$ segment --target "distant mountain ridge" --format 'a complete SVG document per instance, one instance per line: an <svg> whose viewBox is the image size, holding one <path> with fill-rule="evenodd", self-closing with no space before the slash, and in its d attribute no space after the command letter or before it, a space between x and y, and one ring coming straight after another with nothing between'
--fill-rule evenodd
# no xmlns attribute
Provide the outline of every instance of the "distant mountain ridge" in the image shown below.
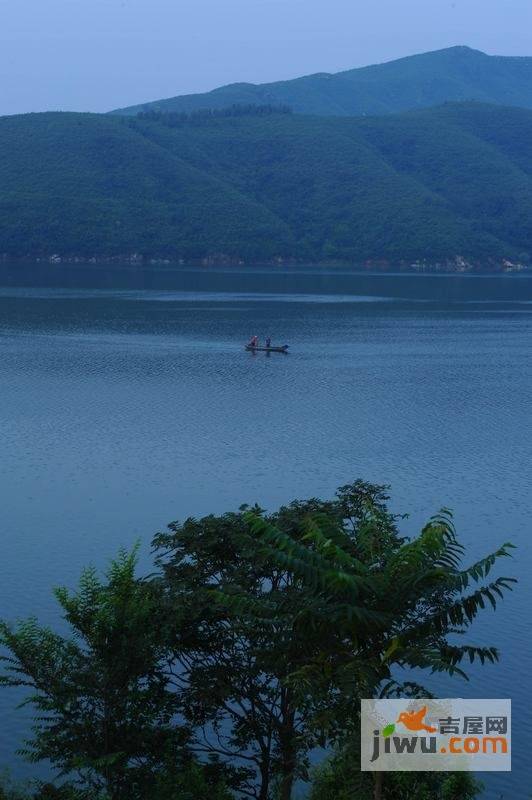
<svg viewBox="0 0 532 800"><path fill-rule="evenodd" d="M530 264L532 249L532 111L476 103L448 104L432 109L371 118L309 116L271 112L213 116L149 115L145 118L89 114L49 113L0 118L0 257L122 258L136 255L151 259L263 262L284 261L408 264L418 259L433 263L460 256L494 268L506 257Z"/></svg>
<svg viewBox="0 0 532 800"><path fill-rule="evenodd" d="M206 93L183 95L115 110L112 114L131 115L150 110L169 112L191 112L205 108L219 109L234 105L263 104L282 104L290 106L295 113L325 116L375 116L435 106L448 101L458 102L472 100L487 103L532 108L532 57L492 56L465 46L457 46L445 49L407 57L384 63L331 74L319 73L290 80L263 84L237 83L221 87Z"/></svg>

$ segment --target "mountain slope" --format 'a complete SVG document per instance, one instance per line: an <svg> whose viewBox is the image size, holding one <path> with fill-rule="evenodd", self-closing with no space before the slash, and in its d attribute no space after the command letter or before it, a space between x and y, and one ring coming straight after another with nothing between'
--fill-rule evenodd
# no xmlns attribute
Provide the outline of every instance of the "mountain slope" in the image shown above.
<svg viewBox="0 0 532 800"><path fill-rule="evenodd" d="M232 105L259 104L287 104L297 113L317 115L350 116L378 115L434 106L447 101L475 100L487 103L518 106L532 108L532 58L490 56L467 47L455 47L413 56L386 63L333 74L321 73L291 80L259 85L244 83L231 84L206 93L185 95L121 109L111 113L134 116L141 111L189 112L207 108L225 108Z"/></svg>
<svg viewBox="0 0 532 800"><path fill-rule="evenodd" d="M205 171L197 169L124 124L107 116L69 113L48 113L0 118L0 253L50 254L56 252L90 255L142 252L180 253L182 257L197 257L206 251L239 252L246 256L246 235L251 228L254 232L253 254L258 243L272 257L271 245L287 247L293 241L287 226L263 206Z"/></svg>
<svg viewBox="0 0 532 800"><path fill-rule="evenodd" d="M390 116L360 119L248 113L239 116L183 119L179 115L142 118L68 114L44 114L0 119L0 253L11 255L115 256L136 253L159 258L231 258L254 262L277 258L319 261L334 259L352 262L450 259L459 254L478 260L523 257L532 252L532 111L466 103Z"/></svg>

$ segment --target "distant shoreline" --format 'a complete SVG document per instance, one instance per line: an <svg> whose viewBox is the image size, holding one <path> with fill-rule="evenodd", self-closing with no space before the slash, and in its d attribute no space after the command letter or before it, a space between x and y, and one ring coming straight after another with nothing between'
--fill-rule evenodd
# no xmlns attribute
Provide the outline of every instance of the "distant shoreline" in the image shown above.
<svg viewBox="0 0 532 800"><path fill-rule="evenodd" d="M215 268L234 268L249 269L313 267L319 270L337 269L366 274L488 275L498 275L517 274L532 275L532 264L525 264L509 259L475 259L459 256L435 261L406 259L397 261L378 259L361 262L349 262L336 260L312 261L282 258L254 261L248 261L223 255L194 259L172 258L145 256L136 253L127 255L111 256L88 256L55 254L39 256L13 256L6 254L0 254L0 264L38 264L54 266L93 266L154 268L188 268L192 269Z"/></svg>

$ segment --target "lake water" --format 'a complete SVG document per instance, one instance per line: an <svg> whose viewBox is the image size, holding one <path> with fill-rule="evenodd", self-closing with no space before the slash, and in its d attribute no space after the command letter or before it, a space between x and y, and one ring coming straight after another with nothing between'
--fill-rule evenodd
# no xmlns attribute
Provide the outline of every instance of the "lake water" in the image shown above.
<svg viewBox="0 0 532 800"><path fill-rule="evenodd" d="M143 542L143 565L148 568L151 535L173 519L233 509L246 502L272 508L295 497L330 496L337 486L359 477L392 485L392 508L412 514L404 530L414 532L441 506L451 507L471 561L510 539L518 546L517 557L503 566L504 573L520 578L518 589L495 613L486 610L469 638L501 648L501 664L473 670L470 683L426 678L427 686L448 696L511 697L514 705L514 760L512 773L487 776L486 798L526 798L532 791L532 764L528 752L531 675L532 549L530 541L532 369L532 277L465 277L365 275L312 269L268 270L196 270L4 265L0 269L0 346L2 595L0 613L9 620L35 613L43 622L57 622L51 587L63 583L73 586L83 565L104 566L120 547ZM19 776L34 771L13 754L27 726L27 713L15 710L15 696L4 689L0 694L0 762ZM243 342L253 334L291 344L289 356L244 353Z"/></svg>

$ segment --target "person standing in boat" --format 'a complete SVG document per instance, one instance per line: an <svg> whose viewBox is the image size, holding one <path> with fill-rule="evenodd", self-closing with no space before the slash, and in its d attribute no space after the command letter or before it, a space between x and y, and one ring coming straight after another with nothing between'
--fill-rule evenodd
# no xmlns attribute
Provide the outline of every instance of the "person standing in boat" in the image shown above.
<svg viewBox="0 0 532 800"><path fill-rule="evenodd" d="M266 348L270 348L271 346L271 337L267 337L266 340Z"/></svg>
<svg viewBox="0 0 532 800"><path fill-rule="evenodd" d="M258 337L255 335L254 334L251 338L251 339L248 346L253 347L258 347L259 345Z"/></svg>

